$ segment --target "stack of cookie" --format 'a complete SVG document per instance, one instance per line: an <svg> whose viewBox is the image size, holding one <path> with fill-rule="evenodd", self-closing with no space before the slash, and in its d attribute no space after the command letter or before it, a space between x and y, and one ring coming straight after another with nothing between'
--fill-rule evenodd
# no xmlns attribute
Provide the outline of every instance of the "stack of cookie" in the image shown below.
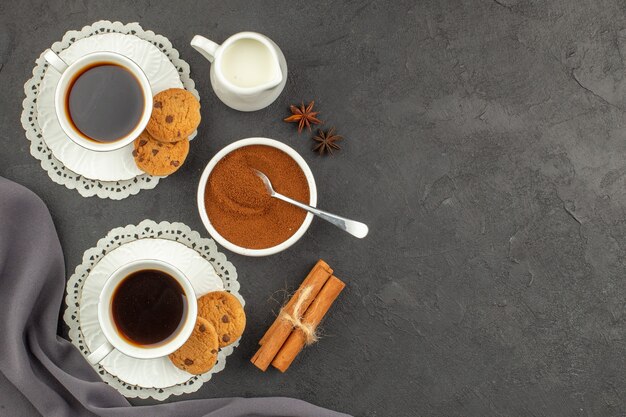
<svg viewBox="0 0 626 417"><path fill-rule="evenodd" d="M153 110L145 131L135 140L133 154L135 162L140 169L150 175L161 176L172 174L182 166L189 152L189 142L188 138L197 128L200 122L200 102L187 90L174 88L162 91L153 97Z"/></svg>
<svg viewBox="0 0 626 417"><path fill-rule="evenodd" d="M194 330L185 344L176 351L168 356L176 367L192 374L201 374L209 371L216 363L219 349L227 346L239 339L245 329L246 319L244 310L238 299L227 291L216 291L207 294L198 299L198 316Z"/></svg>

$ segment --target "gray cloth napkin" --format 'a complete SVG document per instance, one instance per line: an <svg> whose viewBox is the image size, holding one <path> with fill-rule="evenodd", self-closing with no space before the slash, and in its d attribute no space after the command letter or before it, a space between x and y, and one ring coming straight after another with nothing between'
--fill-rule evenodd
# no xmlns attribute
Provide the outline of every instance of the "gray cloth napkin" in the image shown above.
<svg viewBox="0 0 626 417"><path fill-rule="evenodd" d="M56 334L59 313L65 286L65 272L62 250L50 215L44 203L30 191L21 186L0 177L0 318L0 370L42 415L49 416L204 416L208 417L253 416L292 416L339 417L348 415L323 409L300 400L285 398L234 398L191 400L151 406L131 406L123 396L102 381L97 374L73 345Z"/></svg>

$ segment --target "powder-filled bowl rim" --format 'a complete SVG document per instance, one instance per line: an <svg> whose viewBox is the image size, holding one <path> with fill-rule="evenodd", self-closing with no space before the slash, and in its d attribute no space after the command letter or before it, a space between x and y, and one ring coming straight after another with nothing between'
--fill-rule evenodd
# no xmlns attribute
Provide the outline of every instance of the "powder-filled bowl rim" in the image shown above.
<svg viewBox="0 0 626 417"><path fill-rule="evenodd" d="M205 168L200 179L197 192L197 202L199 214L205 227L213 239L228 250L243 255L256 257L272 255L280 252L290 247L302 237L309 227L314 216L308 212L303 222L295 233L289 238L278 245L262 249L255 249L245 248L234 244L223 237L217 231L212 225L208 217L204 200L205 191L210 174L219 161L232 151L244 147L254 145L263 145L272 147L281 150L291 157L298 165L303 172L307 181L309 188L309 205L316 206L317 202L317 190L314 177L308 165L301 155L288 145L273 139L256 137L238 140L220 150L209 162Z"/></svg>

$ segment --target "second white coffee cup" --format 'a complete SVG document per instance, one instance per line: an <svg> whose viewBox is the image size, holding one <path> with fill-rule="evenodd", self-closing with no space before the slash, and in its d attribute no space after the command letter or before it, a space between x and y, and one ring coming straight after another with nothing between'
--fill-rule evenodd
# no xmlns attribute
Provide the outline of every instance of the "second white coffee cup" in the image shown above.
<svg viewBox="0 0 626 417"><path fill-rule="evenodd" d="M147 259L131 262L121 267L112 273L105 283L100 294L98 305L98 320L103 333L107 340L104 344L93 350L87 358L91 364L97 364L115 349L126 355L140 359L151 359L166 356L175 351L185 343L192 333L197 317L197 302L195 292L189 280L179 269L168 263L159 260ZM121 335L113 319L112 302L115 291L119 284L127 277L135 272L148 269L162 271L177 281L181 287L186 298L186 309L181 319L181 323L176 333L171 336L162 343L144 346L133 344Z"/></svg>

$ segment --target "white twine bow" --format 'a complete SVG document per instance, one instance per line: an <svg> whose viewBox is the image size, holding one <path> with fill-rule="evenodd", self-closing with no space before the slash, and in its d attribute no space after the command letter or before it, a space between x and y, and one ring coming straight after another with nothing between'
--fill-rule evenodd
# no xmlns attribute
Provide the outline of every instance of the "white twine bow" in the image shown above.
<svg viewBox="0 0 626 417"><path fill-rule="evenodd" d="M318 339L316 332L316 327L309 323L304 323L302 320L304 311L301 311L303 303L308 299L313 289L310 285L303 288L294 306L293 314L289 314L282 308L280 315L282 319L290 323L295 328L301 330L305 337L305 341L306 345L310 345L316 342Z"/></svg>

